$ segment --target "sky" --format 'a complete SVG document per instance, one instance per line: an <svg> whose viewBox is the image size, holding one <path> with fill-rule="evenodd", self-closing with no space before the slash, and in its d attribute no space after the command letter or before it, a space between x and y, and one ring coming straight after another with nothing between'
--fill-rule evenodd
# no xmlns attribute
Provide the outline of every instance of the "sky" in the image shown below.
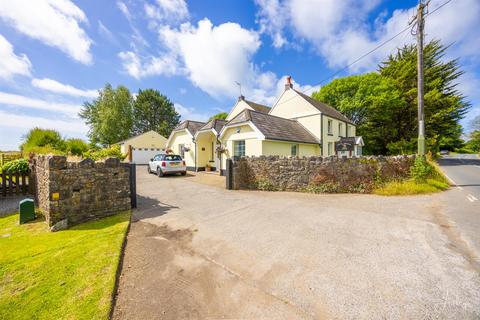
<svg viewBox="0 0 480 320"><path fill-rule="evenodd" d="M336 77L375 71L379 63L401 46L416 41L408 30L354 64L357 59L406 28L415 11L416 0L231 0L227 1L209 0L186 1L182 0L105 0L101 1L79 0L0 0L0 150L16 150L27 131L33 127L57 129L65 137L87 138L88 127L77 115L83 103L95 99L99 90L107 83L127 86L134 94L140 89L155 88L172 101L183 119L206 120L212 115L232 108L240 92L238 82L245 98L271 106L283 89L286 75L291 75L296 88L310 94ZM449 47L445 59L457 59L465 73L459 80L458 88L473 105L462 124L467 132L469 121L480 113L480 0L431 0L426 21L426 39L439 39ZM443 7L432 12L447 1Z"/></svg>

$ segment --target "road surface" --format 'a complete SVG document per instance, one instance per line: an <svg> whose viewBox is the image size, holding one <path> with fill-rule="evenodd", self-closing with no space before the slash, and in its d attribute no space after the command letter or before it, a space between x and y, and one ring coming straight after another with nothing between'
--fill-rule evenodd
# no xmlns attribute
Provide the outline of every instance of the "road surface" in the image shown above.
<svg viewBox="0 0 480 320"><path fill-rule="evenodd" d="M480 159L477 155L463 154L445 156L438 160L439 165L443 171L455 186L453 189L443 193L440 199L444 206L445 213L454 224L456 224L461 236L476 253L476 257L477 261L480 251Z"/></svg>

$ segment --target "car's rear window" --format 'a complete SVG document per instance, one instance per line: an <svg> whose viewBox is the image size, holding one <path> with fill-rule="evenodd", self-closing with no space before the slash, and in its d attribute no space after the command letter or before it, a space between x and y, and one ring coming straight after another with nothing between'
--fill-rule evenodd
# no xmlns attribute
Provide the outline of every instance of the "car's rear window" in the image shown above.
<svg viewBox="0 0 480 320"><path fill-rule="evenodd" d="M166 155L164 158L165 161L180 161L182 160L181 156L177 155Z"/></svg>

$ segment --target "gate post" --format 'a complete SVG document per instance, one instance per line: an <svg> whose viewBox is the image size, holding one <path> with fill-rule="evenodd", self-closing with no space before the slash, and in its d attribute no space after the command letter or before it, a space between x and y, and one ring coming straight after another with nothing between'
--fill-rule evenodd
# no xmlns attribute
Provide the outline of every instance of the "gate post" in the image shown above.
<svg viewBox="0 0 480 320"><path fill-rule="evenodd" d="M130 174L130 189L131 207L132 209L137 208L137 203L136 184L136 165L135 163L131 163L129 164Z"/></svg>
<svg viewBox="0 0 480 320"><path fill-rule="evenodd" d="M227 158L229 159L226 159L226 189L228 190L232 190L233 188L233 161L231 158Z"/></svg>

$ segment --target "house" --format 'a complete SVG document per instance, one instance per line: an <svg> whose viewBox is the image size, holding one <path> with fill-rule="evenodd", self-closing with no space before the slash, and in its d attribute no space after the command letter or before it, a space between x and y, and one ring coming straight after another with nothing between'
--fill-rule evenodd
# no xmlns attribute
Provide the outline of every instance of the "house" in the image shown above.
<svg viewBox="0 0 480 320"><path fill-rule="evenodd" d="M271 108L248 100L240 96L225 120L213 120L207 123L196 122L196 129L186 130L189 121L184 122L172 132L167 145L175 152L186 146L193 155L186 159L191 169L203 170L207 165L221 172L226 168L226 159L237 156L279 155L284 156L331 156L335 155L348 157L360 155L364 144L361 137L356 136L356 126L352 121L334 108L316 100L293 88L290 76L287 80L284 90ZM178 137L178 135L188 136L188 143Z"/></svg>
<svg viewBox="0 0 480 320"><path fill-rule="evenodd" d="M130 161L134 162L138 164L147 164L150 158L157 154L165 148L167 140L165 137L154 131L151 130L146 132L116 143L118 145L120 145L120 149L123 154L127 154Z"/></svg>
<svg viewBox="0 0 480 320"><path fill-rule="evenodd" d="M167 148L172 150L175 153L181 155L185 162L188 170L192 171L196 171L199 166L197 164L197 156L195 139L195 135L199 129L207 124L203 122L187 120L182 122L173 130L168 139L166 144Z"/></svg>

